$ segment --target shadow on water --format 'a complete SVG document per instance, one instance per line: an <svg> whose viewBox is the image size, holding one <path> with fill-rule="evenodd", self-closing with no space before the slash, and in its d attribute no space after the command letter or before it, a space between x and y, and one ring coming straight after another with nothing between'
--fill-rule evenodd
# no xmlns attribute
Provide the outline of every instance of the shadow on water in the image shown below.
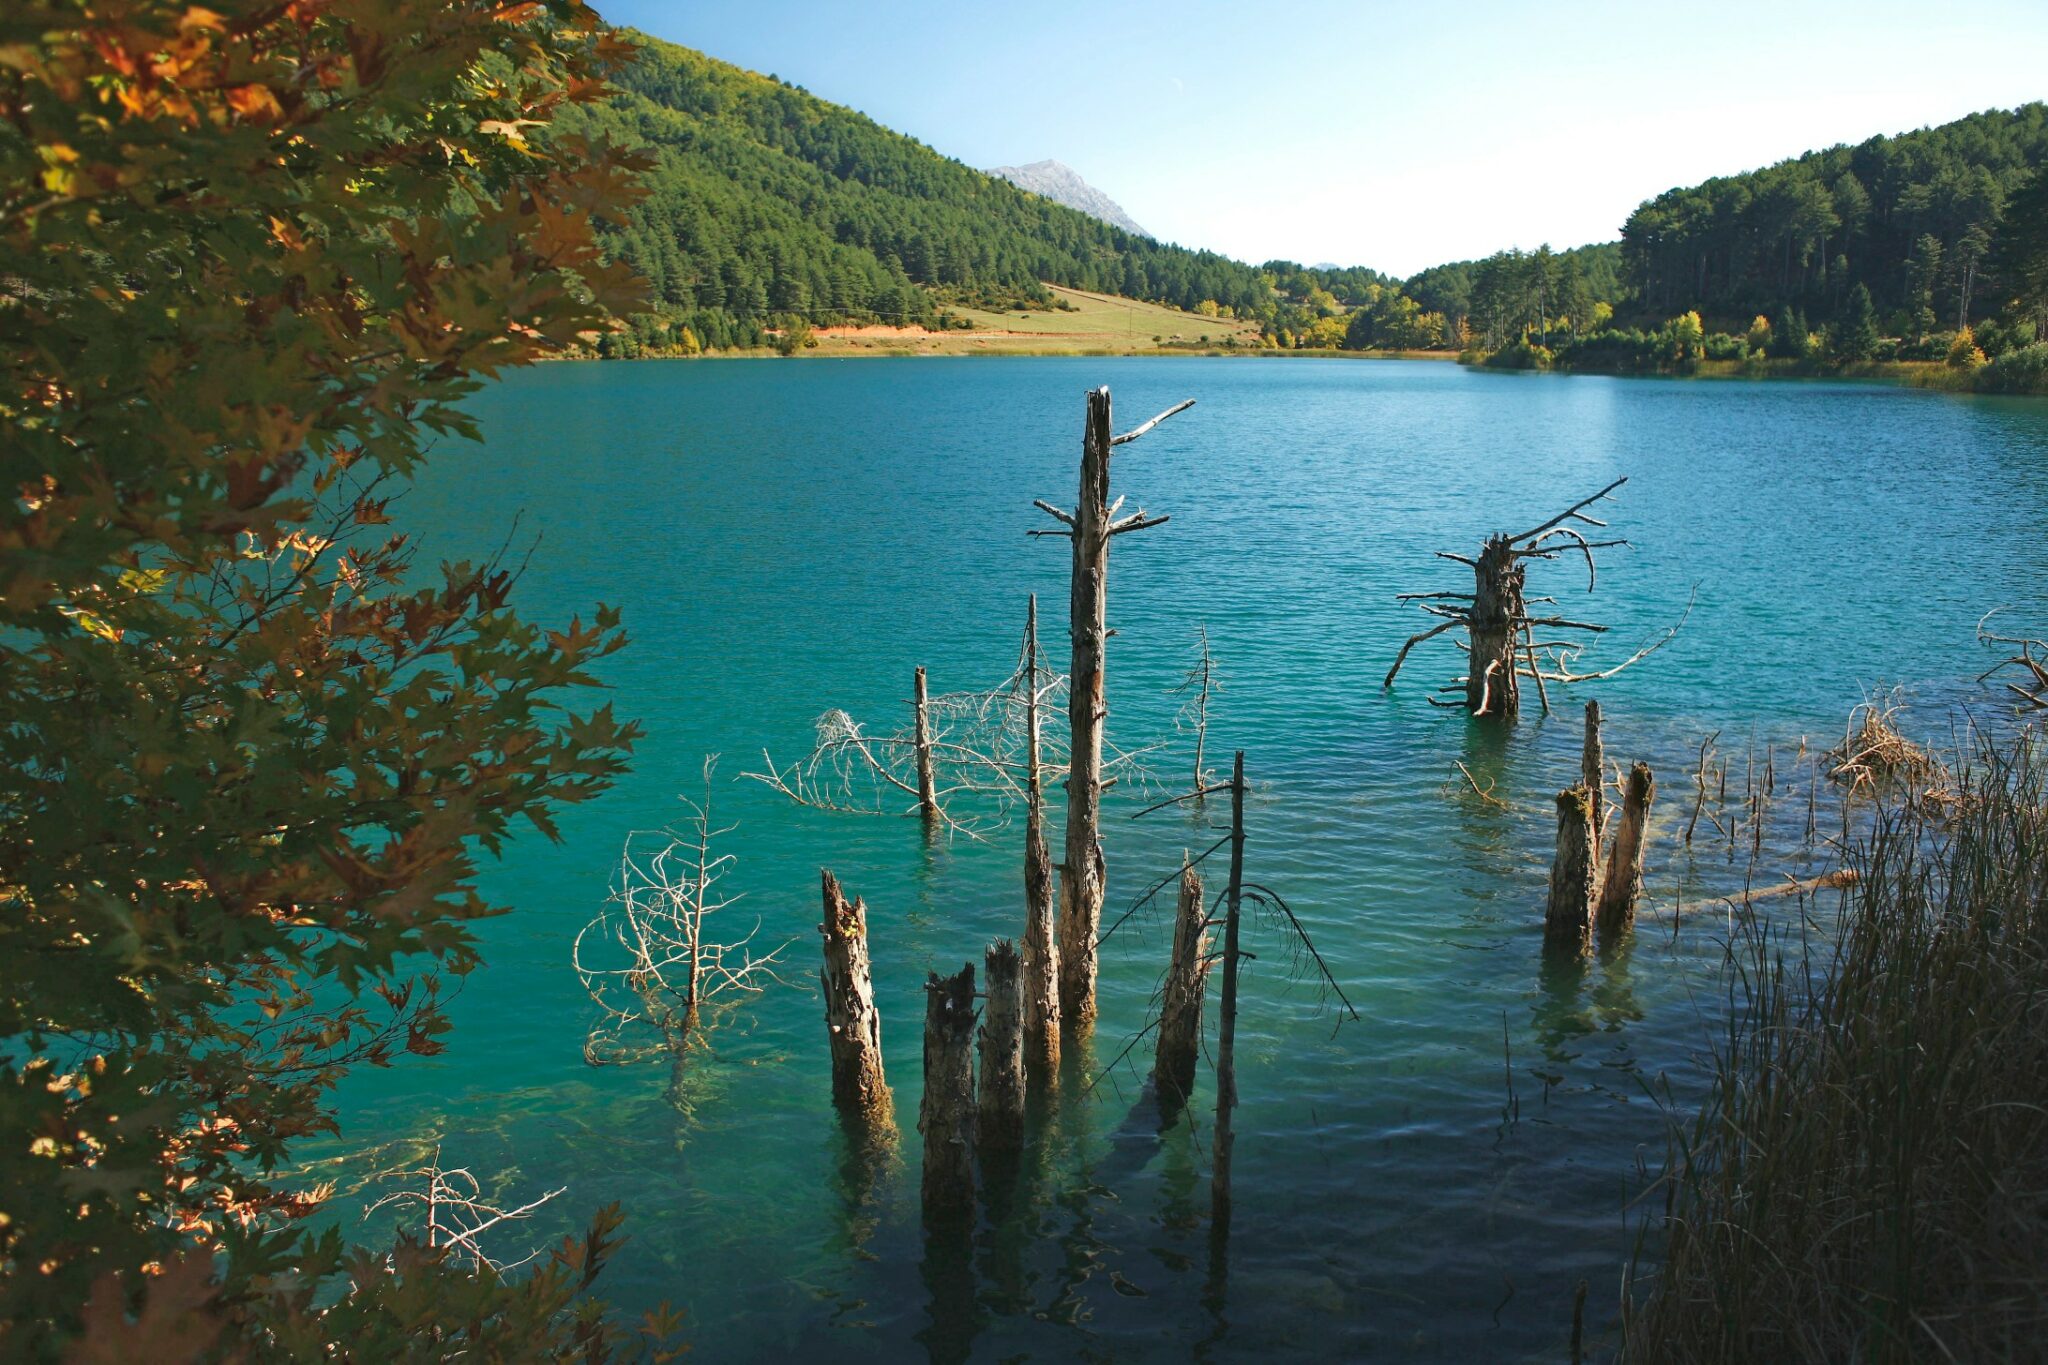
<svg viewBox="0 0 2048 1365"><path fill-rule="evenodd" d="M976 1295L977 1279L973 1254L974 1222L972 1212L962 1215L935 1216L926 1222L920 1275L927 1298L926 1324L916 1335L931 1362L961 1362L970 1358L974 1341L987 1321Z"/></svg>
<svg viewBox="0 0 2048 1365"><path fill-rule="evenodd" d="M1614 1030L1644 1018L1630 969L1636 948L1636 935L1630 931L1600 944L1596 950L1546 949L1542 955L1536 1000L1532 1012L1532 1025L1546 1060L1555 1066L1566 1066L1579 1055L1574 1044L1599 1032Z"/></svg>
<svg viewBox="0 0 2048 1365"><path fill-rule="evenodd" d="M871 1258L868 1247L883 1219L886 1195L901 1167L900 1137L890 1111L869 1115L842 1113L838 1129L838 1145L834 1169L835 1191L840 1205L840 1247L860 1257Z"/></svg>
<svg viewBox="0 0 2048 1365"><path fill-rule="evenodd" d="M1502 881L1518 869L1516 817L1503 796L1517 789L1510 759L1509 727L1467 719L1462 726L1460 759L1466 772L1453 769L1448 776L1451 800L1459 815L1454 836L1463 864L1475 879L1468 892L1480 901L1492 899Z"/></svg>

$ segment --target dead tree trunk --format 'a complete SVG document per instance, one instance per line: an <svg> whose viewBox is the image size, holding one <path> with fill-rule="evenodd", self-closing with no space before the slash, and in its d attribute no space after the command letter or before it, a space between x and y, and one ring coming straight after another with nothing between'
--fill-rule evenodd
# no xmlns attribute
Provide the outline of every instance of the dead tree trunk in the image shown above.
<svg viewBox="0 0 2048 1365"><path fill-rule="evenodd" d="M1236 751L1231 784L1232 817L1230 871L1225 900L1226 911L1219 1030L1216 1058L1217 1098L1212 1177L1212 1236L1227 1233L1231 1208L1231 1163L1234 1146L1233 1113L1237 1097L1235 1081L1234 1044L1237 1007L1240 914L1243 890L1245 781L1243 751Z"/></svg>
<svg viewBox="0 0 2048 1365"><path fill-rule="evenodd" d="M1043 798L1040 765L1040 720L1037 661L1037 620L1035 594L1030 599L1026 633L1027 816L1024 876L1026 914L1023 944L1024 1045L1027 1065L1041 1077L1053 1077L1059 1068L1060 1051L1059 951L1054 936L1055 894L1051 863L1043 832Z"/></svg>
<svg viewBox="0 0 2048 1365"><path fill-rule="evenodd" d="M1647 820L1654 796L1654 780L1650 767L1637 761L1630 771L1618 828L1608 852L1598 913L1599 927L1604 934L1631 926L1643 891L1642 868Z"/></svg>
<svg viewBox="0 0 2048 1365"><path fill-rule="evenodd" d="M972 1216L974 1201L974 1144L977 1115L973 1061L974 973L971 962L952 978L929 974L923 1060L924 1082L918 1125L924 1144L921 1194L926 1221L950 1221Z"/></svg>
<svg viewBox="0 0 2048 1365"><path fill-rule="evenodd" d="M1590 791L1592 820L1594 833L1593 860L1597 867L1601 855L1600 846L1605 827L1604 753L1601 732L1602 717L1598 700L1588 700L1585 709L1585 731L1582 752L1581 781Z"/></svg>
<svg viewBox="0 0 2048 1365"><path fill-rule="evenodd" d="M1607 669L1581 674L1571 666L1583 647L1578 638L1538 639L1538 631L1603 633L1607 627L1554 614L1532 616L1524 592L1527 560L1550 560L1571 553L1583 554L1589 573L1588 592L1596 582L1595 549L1628 545L1624 539L1589 540L1570 522L1601 529L1607 524L1583 512L1627 481L1624 477L1527 532L1488 536L1476 558L1440 551L1437 556L1472 568L1474 590L1409 593L1398 598L1415 604L1439 623L1405 641L1382 684L1390 689L1410 651L1417 645L1461 626L1466 631L1467 674L1438 692L1464 692L1462 703L1431 696L1432 704L1463 708L1471 714L1512 721L1519 717L1519 678L1533 678L1548 712L1547 682L1572 683L1610 677L1647 657L1674 637L1686 617L1632 655Z"/></svg>
<svg viewBox="0 0 2048 1365"><path fill-rule="evenodd" d="M985 954L986 997L980 1034L979 1117L978 1138L983 1154L1016 1152L1022 1146L1026 1098L1023 1026L1023 990L1020 955L1010 939L998 939Z"/></svg>
<svg viewBox="0 0 2048 1365"><path fill-rule="evenodd" d="M1469 644L1466 707L1470 714L1514 721L1519 715L1519 652L1527 609L1523 599L1525 568L1506 535L1495 535L1486 541L1475 565L1475 591L1469 619Z"/></svg>
<svg viewBox="0 0 2048 1365"><path fill-rule="evenodd" d="M1041 533L1071 538L1069 719L1070 723L1067 818L1060 882L1059 966L1062 1022L1071 1028L1086 1028L1095 1020L1096 943L1105 889L1106 870L1100 838L1103 726L1108 713L1104 685L1108 551L1112 537L1164 523L1167 516L1149 517L1142 509L1117 521L1118 504L1109 503L1111 450L1139 438L1160 422L1191 405L1190 399L1121 436L1112 435L1110 391L1105 387L1089 392L1077 503L1070 514L1041 501L1037 505L1066 529Z"/></svg>
<svg viewBox="0 0 2048 1365"><path fill-rule="evenodd" d="M1207 970L1205 925L1206 907L1200 873L1184 859L1169 968L1162 996L1162 1008L1155 1056L1154 1087L1164 1114L1178 1113L1192 1095L1200 1044L1202 995Z"/></svg>
<svg viewBox="0 0 2048 1365"><path fill-rule="evenodd" d="M1551 875L1545 925L1546 944L1552 947L1582 949L1590 932L1597 896L1591 795L1581 783L1560 791L1557 797L1558 823L1556 852Z"/></svg>
<svg viewBox="0 0 2048 1365"><path fill-rule="evenodd" d="M1072 647L1069 702L1070 735L1067 816L1060 884L1061 1011L1064 1024L1085 1028L1095 1019L1096 942L1105 890L1106 870L1099 831L1102 736L1107 711L1103 677L1106 631L1107 534L1111 414L1110 391L1102 387L1089 395L1078 501L1074 512L1070 616Z"/></svg>
<svg viewBox="0 0 2048 1365"><path fill-rule="evenodd" d="M919 813L929 822L938 815L928 708L926 669L919 665L915 670L914 693L914 748L918 790L917 797Z"/></svg>
<svg viewBox="0 0 2048 1365"><path fill-rule="evenodd" d="M835 1104L864 1116L886 1109L890 1100L884 1077L879 1018L872 987L864 902L857 898L849 905L831 871L822 872L824 963L820 976L826 1006Z"/></svg>

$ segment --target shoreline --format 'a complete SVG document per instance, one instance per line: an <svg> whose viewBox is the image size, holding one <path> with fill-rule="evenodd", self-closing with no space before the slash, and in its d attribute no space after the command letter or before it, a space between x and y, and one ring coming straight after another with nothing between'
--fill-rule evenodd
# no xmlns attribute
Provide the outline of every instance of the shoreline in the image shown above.
<svg viewBox="0 0 2048 1365"><path fill-rule="evenodd" d="M1224 358L1246 360L1322 359L1361 362L1459 362L1458 353L1447 351L1351 351L1331 349L1156 347L1133 349L1089 348L839 347L817 347L787 356L767 347L691 354L668 352L619 358L585 354L547 356L541 363L589 362L623 364L664 361L721 362L780 361L882 361L1087 358ZM1832 371L1816 371L1799 362L1775 362L1762 369L1740 361L1705 361L1689 372L1633 372L1599 369L1518 369L1467 364L1472 371L1519 377L1695 380L1713 382L1853 382L1976 397L2041 398L2048 395L1987 393L1969 387L1968 373L1955 371L1939 362L1866 362Z"/></svg>

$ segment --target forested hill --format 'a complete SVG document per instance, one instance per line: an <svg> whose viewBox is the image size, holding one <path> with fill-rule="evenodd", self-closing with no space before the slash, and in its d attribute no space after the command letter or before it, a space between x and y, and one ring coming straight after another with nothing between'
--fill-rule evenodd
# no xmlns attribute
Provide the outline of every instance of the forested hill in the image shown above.
<svg viewBox="0 0 2048 1365"><path fill-rule="evenodd" d="M2034 169L2048 165L2048 106L2037 102L2011 110L1991 110L1936 127L1810 153L1757 170L1665 192L1639 206L1623 228L1624 283L1647 315L1692 310L1730 320L1796 306L1818 318L1833 316L1858 284L1867 286L1880 314L1897 315L1907 331L1959 326L1994 312L2007 301L1987 270L2008 202Z"/></svg>
<svg viewBox="0 0 2048 1365"><path fill-rule="evenodd" d="M1248 317L1273 309L1275 293L1258 270L1221 256L1155 243L992 178L844 107L688 49L635 34L644 56L618 79L619 96L579 116L647 147L658 157L648 196L612 234L614 247L652 282L662 313L635 323L642 342L673 342L688 328L688 344L715 347L754 344L778 314L820 323L844 320L935 324L947 303L1049 303L1040 281L1196 308L1205 301Z"/></svg>

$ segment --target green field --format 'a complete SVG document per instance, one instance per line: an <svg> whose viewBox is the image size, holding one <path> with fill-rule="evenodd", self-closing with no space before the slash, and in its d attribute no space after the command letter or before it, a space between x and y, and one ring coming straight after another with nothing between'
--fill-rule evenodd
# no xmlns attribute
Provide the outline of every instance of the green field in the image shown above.
<svg viewBox="0 0 2048 1365"><path fill-rule="evenodd" d="M1047 286L1068 308L1039 311L990 312L955 307L953 314L970 322L970 329L941 332L892 328L819 328L814 354L1038 354L1131 353L1184 348L1258 347L1261 343L1257 324L1187 312L1170 307L1054 286Z"/></svg>

